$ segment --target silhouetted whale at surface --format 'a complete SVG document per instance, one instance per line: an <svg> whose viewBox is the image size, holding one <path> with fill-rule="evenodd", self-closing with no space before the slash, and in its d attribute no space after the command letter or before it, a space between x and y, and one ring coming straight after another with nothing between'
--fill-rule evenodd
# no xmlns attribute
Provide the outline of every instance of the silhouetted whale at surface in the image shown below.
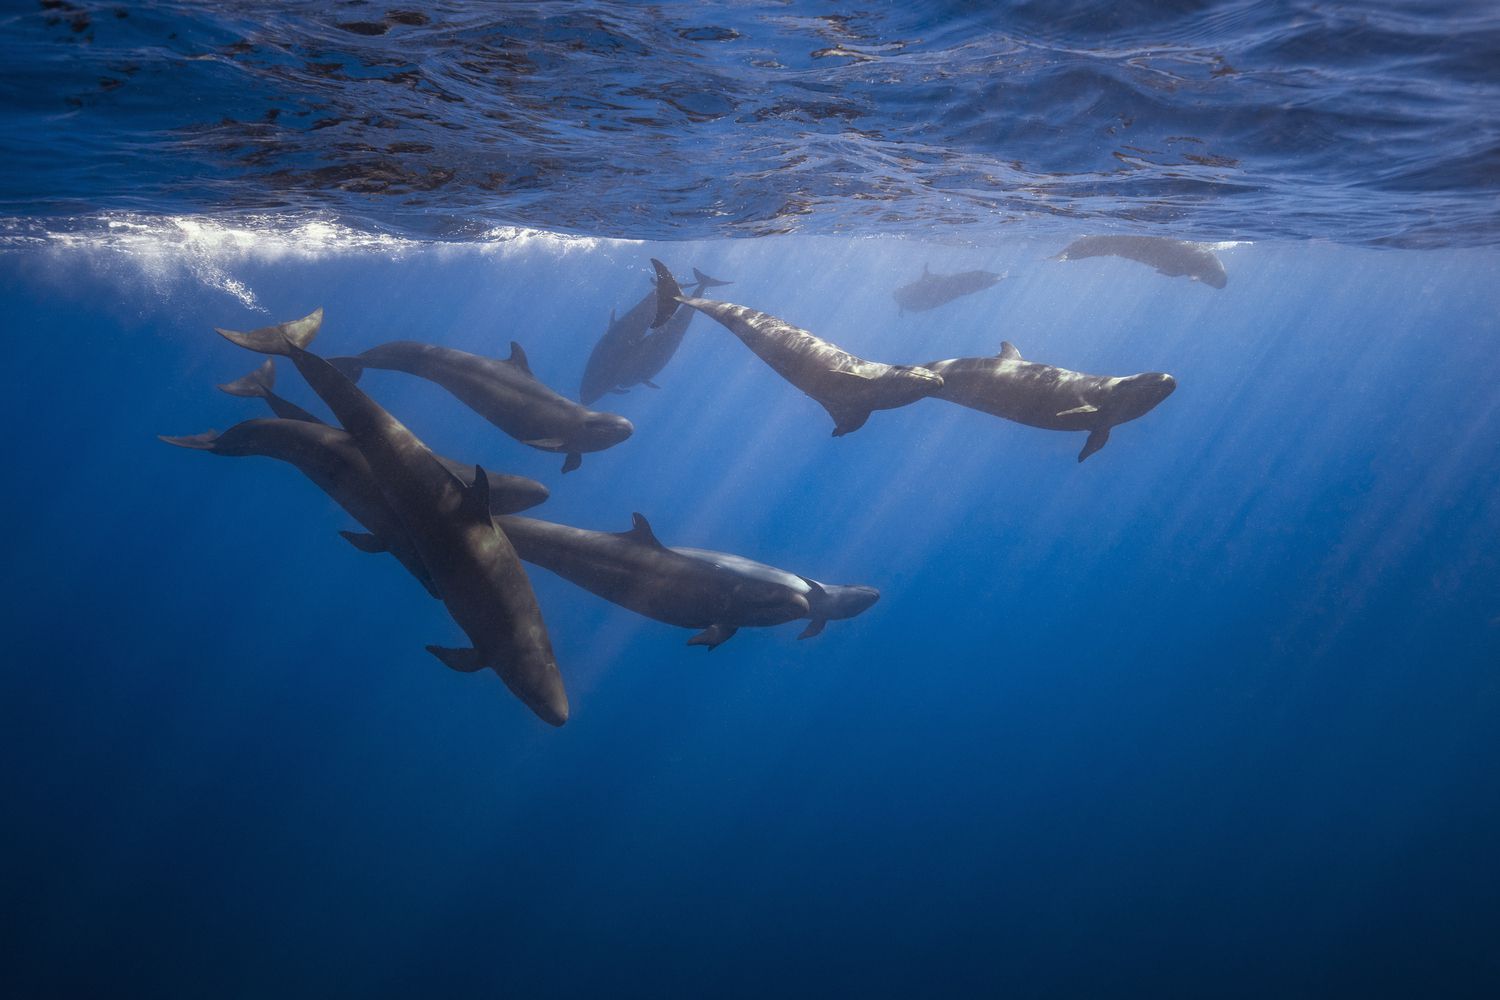
<svg viewBox="0 0 1500 1000"><path fill-rule="evenodd" d="M612 310L609 326L590 354L581 383L579 400L588 406L609 392L622 393L639 384L658 389L653 380L673 357L687 331L693 314L689 312L678 316L658 331L649 330L657 308L655 288L618 320ZM694 295L701 295L706 288L726 285L732 283L711 278L694 267Z"/></svg>
<svg viewBox="0 0 1500 1000"><path fill-rule="evenodd" d="M1070 260L1099 256L1118 256L1147 264L1165 276L1184 276L1222 290L1227 284L1227 271L1209 245L1158 237L1105 235L1086 237L1076 240L1053 259Z"/></svg>
<svg viewBox="0 0 1500 1000"><path fill-rule="evenodd" d="M631 530L620 533L598 532L513 515L496 519L522 559L544 568L606 600L644 616L671 625L702 630L687 643L713 648L730 638L742 627L779 625L809 615L809 604L802 585L792 586L786 580L754 578L668 548L658 541L645 517L636 512Z"/></svg>
<svg viewBox="0 0 1500 1000"><path fill-rule="evenodd" d="M529 581L511 545L491 518L487 478L478 469L471 487L457 480L414 434L327 361L305 350L321 326L322 309L301 320L244 333L219 329L221 336L253 351L287 356L347 431L367 461L385 499L396 514L449 613L474 645L468 649L427 648L446 665L462 673L492 668L515 695L545 721L558 727L568 721L568 701L547 631Z"/></svg>
<svg viewBox="0 0 1500 1000"><path fill-rule="evenodd" d="M1003 279L1004 275L980 270L973 270L949 274L933 274L924 263L923 274L915 281L899 287L892 293L900 313L924 311L936 308L963 296L975 293L993 286Z"/></svg>
<svg viewBox="0 0 1500 1000"><path fill-rule="evenodd" d="M702 312L726 327L782 377L824 407L836 423L833 436L841 436L861 428L874 410L898 408L935 393L942 385L940 376L916 366L896 366L863 360L805 331L770 315L725 302L684 297L674 278L659 260L651 260L657 271L658 312L654 327L666 324L680 303Z"/></svg>
<svg viewBox="0 0 1500 1000"><path fill-rule="evenodd" d="M558 394L534 377L522 347L512 341L510 357L503 360L488 358L455 349L407 341L383 344L355 356L328 359L352 381L357 382L365 368L400 371L437 383L512 438L537 449L567 454L561 471L568 472L579 467L583 453L604 450L627 439L633 432L633 425L623 416L593 411Z"/></svg>
<svg viewBox="0 0 1500 1000"><path fill-rule="evenodd" d="M1004 341L1000 354L987 358L960 358L933 362L924 366L941 374L945 382L936 397L1024 424L1045 429L1090 432L1077 460L1081 462L1099 450L1108 442L1111 427L1138 418L1151 410L1175 390L1175 378L1165 373L1146 373L1123 377L1093 376L1023 360L1014 345Z"/></svg>
<svg viewBox="0 0 1500 1000"><path fill-rule="evenodd" d="M259 418L236 424L221 434L215 431L182 437L159 436L166 443L223 456L262 456L287 462L299 470L367 530L368 534L345 531L339 533L363 552L389 552L435 597L439 597L429 575L393 508L386 502L367 460L347 432L315 419ZM547 487L525 477L487 473L491 515L512 514L535 506L548 499ZM476 466L434 456L466 486L472 484Z"/></svg>
<svg viewBox="0 0 1500 1000"><path fill-rule="evenodd" d="M704 561L748 579L778 583L802 594L808 603L810 624L796 638L805 639L821 634L828 621L848 619L859 615L879 600L880 594L876 588L862 585L841 585L827 584L733 554L693 548L674 547L672 551Z"/></svg>

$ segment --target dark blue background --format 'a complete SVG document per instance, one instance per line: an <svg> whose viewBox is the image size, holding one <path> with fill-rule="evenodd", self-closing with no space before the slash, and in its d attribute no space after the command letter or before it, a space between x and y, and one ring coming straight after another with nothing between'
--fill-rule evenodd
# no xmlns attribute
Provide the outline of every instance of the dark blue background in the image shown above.
<svg viewBox="0 0 1500 1000"><path fill-rule="evenodd" d="M1378 252L1261 243L1224 251L1231 284L1219 292L1118 260L1049 263L1054 244L964 250L902 242L790 238L707 245L554 244L324 255L223 250L57 251L0 257L0 306L7 341L5 667L0 679L7 980L23 995L368 995L1124 995L1178 996L1485 995L1500 985L1496 716L1500 711L1500 267L1493 252ZM155 441L261 415L257 405L212 390L259 362L210 333L328 309L318 347L333 354L407 336L499 355L521 340L539 377L571 393L608 312L643 294L649 254L735 280L724 296L782 316L870 357L899 362L993 352L1008 338L1029 358L1096 373L1174 372L1178 393L1079 466L1082 436L1042 432L928 400L835 441L828 417L702 316L656 391L608 398L639 430L564 479L558 457L524 449L424 382L372 372L366 386L441 452L543 479L555 495L536 515L613 531L642 510L665 542L737 551L824 580L878 585L885 597L866 615L796 643L797 626L746 631L712 654L540 571L533 574L572 697L573 721L554 732L512 699L495 676L450 673L421 649L461 635L393 560L359 554L335 534L349 519L289 466L175 450ZM1000 287L930 313L898 319L888 293L924 264L1011 271ZM219 289L231 276L264 306L255 313ZM286 394L310 401L289 367Z"/></svg>

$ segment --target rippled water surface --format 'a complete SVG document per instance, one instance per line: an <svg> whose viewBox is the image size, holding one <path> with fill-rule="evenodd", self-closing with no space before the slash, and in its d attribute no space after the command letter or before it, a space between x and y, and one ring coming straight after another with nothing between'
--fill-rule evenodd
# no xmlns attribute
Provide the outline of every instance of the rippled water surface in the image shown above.
<svg viewBox="0 0 1500 1000"><path fill-rule="evenodd" d="M1155 229L1197 239L1325 238L1339 242L1428 246L1494 243L1500 224L1500 9L1491 3L1129 2L983 4L926 2L849 7L820 3L150 3L48 0L8 7L2 22L8 63L0 71L1 213L11 215L10 240L93 225L99 212L321 213L366 230L473 239L500 225L658 240L780 233L912 233L984 242L999 229Z"/></svg>

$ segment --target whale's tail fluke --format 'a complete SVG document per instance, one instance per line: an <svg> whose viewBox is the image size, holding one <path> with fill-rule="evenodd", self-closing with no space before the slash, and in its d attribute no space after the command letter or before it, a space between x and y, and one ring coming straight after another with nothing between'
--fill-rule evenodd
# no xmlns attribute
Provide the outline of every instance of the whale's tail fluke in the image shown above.
<svg viewBox="0 0 1500 1000"><path fill-rule="evenodd" d="M668 268L659 260L652 257L651 261L656 273L657 314L651 325L653 329L663 326L675 312L682 299L682 290Z"/></svg>
<svg viewBox="0 0 1500 1000"><path fill-rule="evenodd" d="M693 269L694 281L700 290L732 284L733 282L725 280L716 279L703 273L702 271L695 267Z"/></svg>
<svg viewBox="0 0 1500 1000"><path fill-rule="evenodd" d="M259 368L240 379L216 386L222 391L233 396L263 399L276 416L285 419L298 420L311 423L323 423L320 419L300 406L285 399L274 392L275 370L273 359L268 358Z"/></svg>
<svg viewBox="0 0 1500 1000"><path fill-rule="evenodd" d="M268 357L264 363L255 370L239 379L215 386L221 391L233 396L248 398L265 398L273 391L275 383L275 373L274 360Z"/></svg>
<svg viewBox="0 0 1500 1000"><path fill-rule="evenodd" d="M291 356L294 349L305 349L319 332L324 310L320 307L306 317L296 320L247 332L238 332L216 327L216 332L237 345L262 354Z"/></svg>

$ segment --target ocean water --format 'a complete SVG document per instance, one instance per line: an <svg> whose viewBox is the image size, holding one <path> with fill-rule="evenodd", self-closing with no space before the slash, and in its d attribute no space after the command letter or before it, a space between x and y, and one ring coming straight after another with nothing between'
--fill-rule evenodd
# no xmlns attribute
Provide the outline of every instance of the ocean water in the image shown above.
<svg viewBox="0 0 1500 1000"><path fill-rule="evenodd" d="M19 3L3 13L0 311L8 350L5 635L0 701L5 993L18 996L549 996L1486 997L1500 989L1500 421L1500 17L1483 4L831 5ZM896 364L995 354L1009 340L1029 359L1096 374L1172 373L1178 390L1081 464L1082 434L1037 430L929 398L834 439L829 416L703 315L657 383L597 403L632 420L635 435L563 476L560 456L523 447L430 383L376 370L360 383L439 452L544 482L552 497L527 515L612 532L643 512L664 543L732 551L826 581L879 587L872 609L799 642L800 623L745 630L711 653L542 569L530 572L570 695L572 718L558 730L536 719L492 674L448 671L422 647L465 644L461 631L392 558L359 553L336 534L357 524L292 467L263 458L226 459L159 443L264 415L261 404L214 391L262 360L213 335L326 311L315 349L330 355L409 338L501 357L518 341L539 378L570 396L607 321L649 291L650 257L734 282L709 293L785 318L859 355ZM1115 257L1052 260L1072 238L1104 231L1213 241L1230 278L1222 290ZM931 311L899 315L891 293L924 269L1004 272L1001 283ZM318 401L284 361L277 389L311 409Z"/></svg>

